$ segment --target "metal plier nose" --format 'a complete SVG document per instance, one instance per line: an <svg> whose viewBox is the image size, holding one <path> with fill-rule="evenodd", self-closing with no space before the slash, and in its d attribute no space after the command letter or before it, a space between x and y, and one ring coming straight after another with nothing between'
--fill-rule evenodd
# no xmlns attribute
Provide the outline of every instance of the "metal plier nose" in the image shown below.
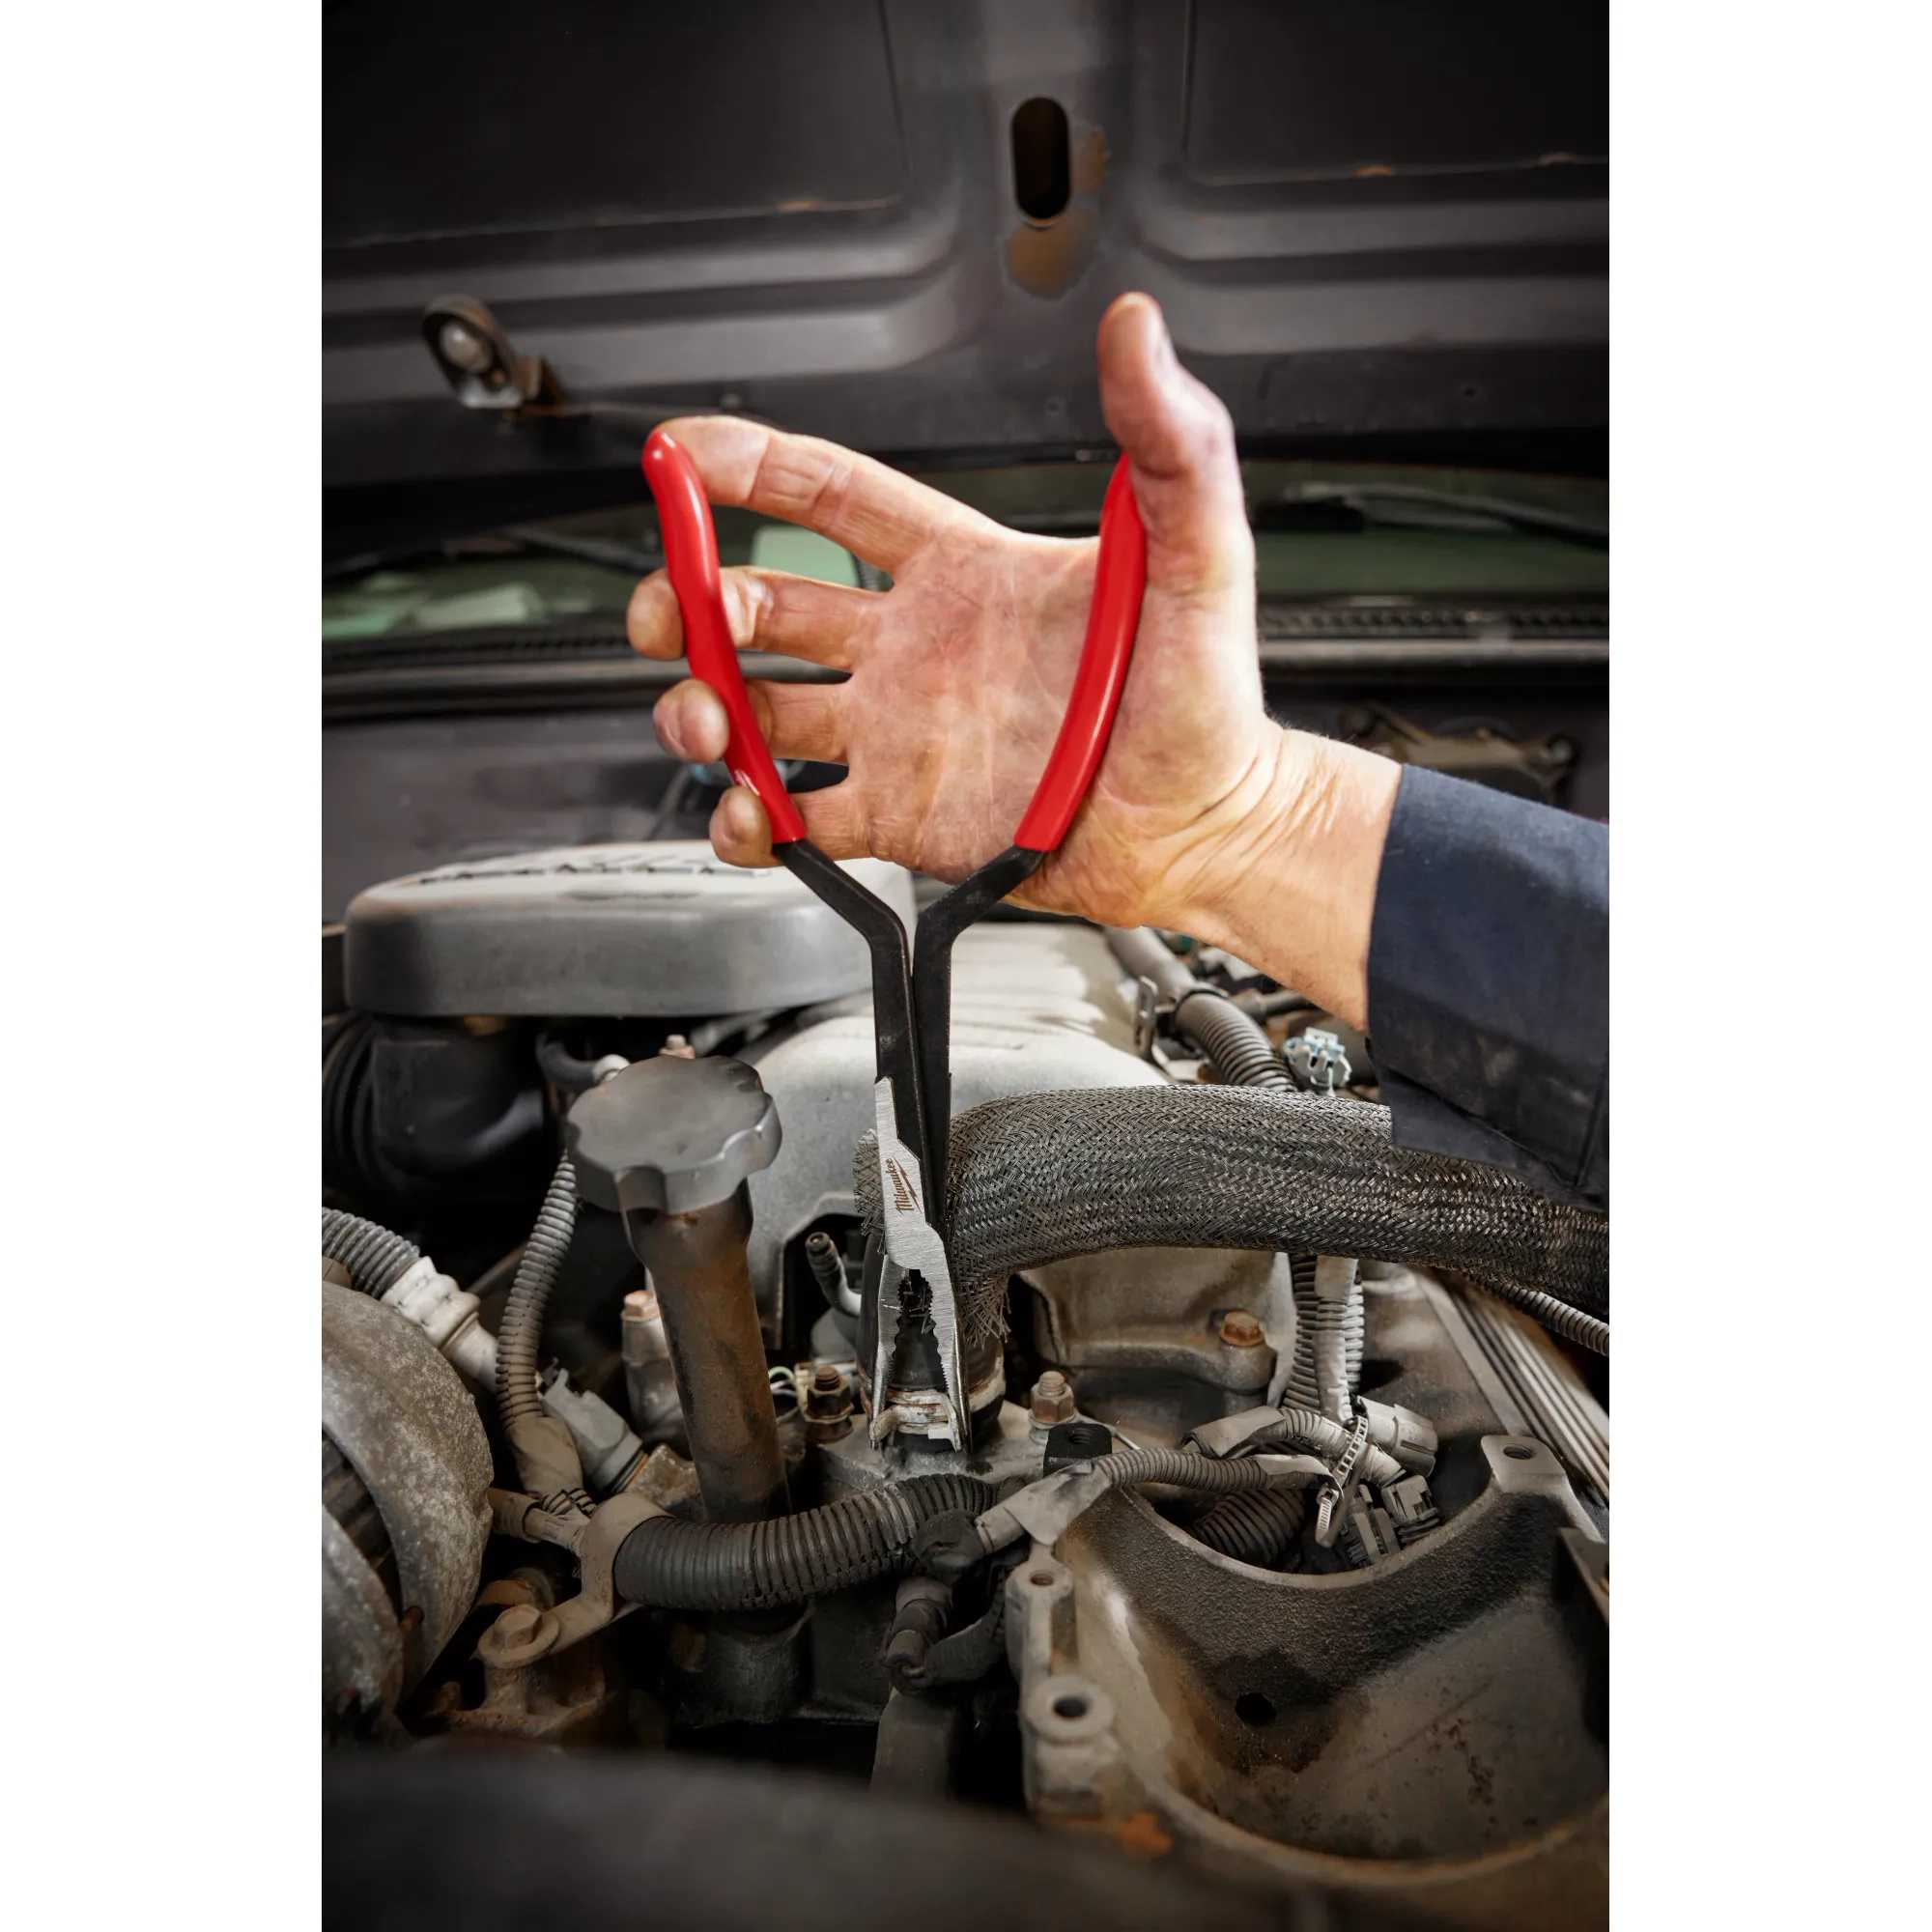
<svg viewBox="0 0 1932 1932"><path fill-rule="evenodd" d="M1080 663L1055 746L1011 844L920 914L913 947L897 915L812 843L757 726L724 611L714 525L704 488L688 451L661 428L644 446L643 469L658 506L669 578L680 611L692 672L718 692L730 721L726 768L763 801L772 828L774 856L862 934L870 951L876 1051L875 1107L887 1256L904 1275L923 1279L944 1380L945 1433L957 1449L967 1447L971 1418L961 1328L946 1248L946 1171L951 1121L950 1022L952 948L958 934L1027 879L1063 840L1091 784L1108 741L1135 640L1146 577L1145 536L1124 456L1116 466L1102 510L1098 564ZM875 1407L883 1407L891 1343L882 1326L873 1383Z"/></svg>

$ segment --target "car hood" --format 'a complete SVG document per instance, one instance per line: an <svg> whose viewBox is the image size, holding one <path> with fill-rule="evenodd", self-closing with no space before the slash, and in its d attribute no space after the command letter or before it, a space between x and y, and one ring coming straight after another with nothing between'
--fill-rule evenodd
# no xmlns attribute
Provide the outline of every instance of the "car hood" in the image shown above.
<svg viewBox="0 0 1932 1932"><path fill-rule="evenodd" d="M736 409L904 461L984 463L1103 452L1109 440L1093 373L1093 331L1108 299L1134 287L1161 300L1182 358L1225 399L1250 453L1341 447L1600 447L1606 415L1606 8L1356 0L1346 8L1248 0L1106 6L1059 0L711 0L703 7L348 1L325 11L324 480L339 488L592 473L634 464L642 420L691 407ZM455 293L487 304L520 353L541 356L567 401L632 405L636 418L567 415L528 420L460 407L423 338L424 305Z"/></svg>

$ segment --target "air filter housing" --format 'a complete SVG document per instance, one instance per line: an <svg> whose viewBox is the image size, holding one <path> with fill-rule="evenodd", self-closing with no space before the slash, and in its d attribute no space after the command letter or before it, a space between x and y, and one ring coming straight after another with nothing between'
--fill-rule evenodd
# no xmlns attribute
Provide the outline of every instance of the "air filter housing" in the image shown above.
<svg viewBox="0 0 1932 1932"><path fill-rule="evenodd" d="M504 1016L694 1017L802 1006L864 990L871 984L868 952L858 934L782 867L749 869L726 865L700 839L560 848L454 865L367 889L348 908L345 940L346 992L352 1008L403 1017ZM914 906L910 874L869 858L843 867L910 922Z"/></svg>

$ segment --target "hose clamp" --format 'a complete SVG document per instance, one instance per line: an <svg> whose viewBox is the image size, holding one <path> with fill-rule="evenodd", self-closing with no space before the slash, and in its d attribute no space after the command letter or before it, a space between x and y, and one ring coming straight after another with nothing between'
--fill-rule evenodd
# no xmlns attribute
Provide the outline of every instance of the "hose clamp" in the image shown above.
<svg viewBox="0 0 1932 1932"><path fill-rule="evenodd" d="M1316 1542L1323 1548L1332 1547L1346 1504L1355 1486L1355 1472L1369 1440L1370 1419L1367 1411L1358 1414L1350 1441L1330 1479L1318 1493L1315 1531Z"/></svg>
<svg viewBox="0 0 1932 1932"><path fill-rule="evenodd" d="M1163 1021L1170 1018L1175 1010L1174 1003L1162 1001L1157 984L1151 978L1139 977L1135 983L1134 1051L1137 1056L1151 1062L1155 1062L1154 1046Z"/></svg>

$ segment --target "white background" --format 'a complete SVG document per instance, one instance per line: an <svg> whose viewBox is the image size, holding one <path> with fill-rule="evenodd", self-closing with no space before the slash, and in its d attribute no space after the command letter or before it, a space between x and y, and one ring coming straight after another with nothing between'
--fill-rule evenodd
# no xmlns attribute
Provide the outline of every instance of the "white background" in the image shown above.
<svg viewBox="0 0 1932 1932"><path fill-rule="evenodd" d="M0 1619L0 1844L11 1923L275 1928L314 1922L317 1907L314 1210L317 1185L319 18L313 7L12 8L4 41L5 304L0 304L4 994L0 1004L7 1187L0 1445L11 1519ZM1614 1901L1627 1926L1923 1923L1924 1693L1927 1231L1926 657L1932 646L1926 27L1918 8L1713 6L1616 9L1614 293L1617 1406Z"/></svg>

